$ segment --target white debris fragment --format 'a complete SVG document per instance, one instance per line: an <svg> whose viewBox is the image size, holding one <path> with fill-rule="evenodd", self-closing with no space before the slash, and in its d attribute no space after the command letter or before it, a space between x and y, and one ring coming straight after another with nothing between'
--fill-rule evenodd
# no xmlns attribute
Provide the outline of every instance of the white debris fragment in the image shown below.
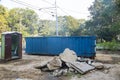
<svg viewBox="0 0 120 80"><path fill-rule="evenodd" d="M67 62L75 62L77 60L77 56L75 52L74 51L69 49L70 48L66 48L63 53L62 53L59 55L62 61Z"/></svg>
<svg viewBox="0 0 120 80"><path fill-rule="evenodd" d="M49 70L54 70L60 68L62 66L62 62L59 57L54 57L54 59L49 62L48 62L47 66Z"/></svg>

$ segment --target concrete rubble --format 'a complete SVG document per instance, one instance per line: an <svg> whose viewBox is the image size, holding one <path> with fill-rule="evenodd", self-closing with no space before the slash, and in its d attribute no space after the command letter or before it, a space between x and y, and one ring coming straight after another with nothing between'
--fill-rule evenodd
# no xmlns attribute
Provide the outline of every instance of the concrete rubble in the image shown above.
<svg viewBox="0 0 120 80"><path fill-rule="evenodd" d="M84 62L73 62L69 63L71 67L80 73L83 74L89 71L94 69L95 67L92 66Z"/></svg>
<svg viewBox="0 0 120 80"><path fill-rule="evenodd" d="M62 61L67 62L75 62L77 60L77 56L75 52L74 51L69 49L70 48L66 48L63 53L62 53L59 55Z"/></svg>
<svg viewBox="0 0 120 80"><path fill-rule="evenodd" d="M55 76L66 75L68 71L68 69L61 69L57 70L54 70L53 72L53 76Z"/></svg>
<svg viewBox="0 0 120 80"><path fill-rule="evenodd" d="M92 70L99 69L103 69L104 67L105 66L101 63L95 62L94 60L86 58L83 58L77 57L76 53L74 51L67 48L58 56L55 56L51 61L47 62L46 62L42 65L35 68L38 68L42 70L40 71L48 71L52 72L53 76L56 76L65 75L69 72L76 73L84 74Z"/></svg>
<svg viewBox="0 0 120 80"><path fill-rule="evenodd" d="M53 57L55 58L49 62L48 62L47 66L49 70L53 70L58 69L61 67L62 67L62 62L59 57L55 56L57 57Z"/></svg>

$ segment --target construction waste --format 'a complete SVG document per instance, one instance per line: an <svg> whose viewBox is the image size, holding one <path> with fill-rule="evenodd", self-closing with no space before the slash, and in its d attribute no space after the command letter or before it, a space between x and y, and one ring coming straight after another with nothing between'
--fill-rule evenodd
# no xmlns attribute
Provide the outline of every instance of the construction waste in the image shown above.
<svg viewBox="0 0 120 80"><path fill-rule="evenodd" d="M66 48L63 53L62 53L58 56L56 56L50 61L43 64L44 65L35 66L35 68L40 69L42 70L40 71L48 71L52 72L53 76L58 76L65 75L70 72L73 73L77 73L84 74L92 70L97 69L103 69L104 67L105 66L101 63L95 62L94 60L86 58L77 57L76 53L74 51L67 48Z"/></svg>

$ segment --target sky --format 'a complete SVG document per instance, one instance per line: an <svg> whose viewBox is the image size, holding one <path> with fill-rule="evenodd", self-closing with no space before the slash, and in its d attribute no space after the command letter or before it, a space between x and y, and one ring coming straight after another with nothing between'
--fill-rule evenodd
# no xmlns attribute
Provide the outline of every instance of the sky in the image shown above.
<svg viewBox="0 0 120 80"><path fill-rule="evenodd" d="M1 4L9 9L16 8L16 7L25 8L29 8L35 10L35 11L39 16L42 19L55 19L56 17L55 18L56 13L55 4L55 0L0 0L0 4ZM90 14L88 10L89 7L91 7L89 6L93 4L94 0L56 0L57 10L57 15L60 16L69 16L69 15L77 19L89 19L89 17L88 17Z"/></svg>

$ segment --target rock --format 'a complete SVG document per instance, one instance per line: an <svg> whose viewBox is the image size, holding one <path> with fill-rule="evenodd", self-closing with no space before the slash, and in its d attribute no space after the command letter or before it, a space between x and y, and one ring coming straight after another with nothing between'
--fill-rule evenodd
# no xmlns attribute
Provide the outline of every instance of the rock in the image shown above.
<svg viewBox="0 0 120 80"><path fill-rule="evenodd" d="M62 75L62 70L56 70L53 72L53 76L58 76Z"/></svg>
<svg viewBox="0 0 120 80"><path fill-rule="evenodd" d="M77 60L77 61L81 62L85 62L89 64L91 64L95 61L94 60L87 58L78 57Z"/></svg>
<svg viewBox="0 0 120 80"><path fill-rule="evenodd" d="M62 53L59 55L62 61L67 62L75 62L77 60L77 56L75 52L74 51L69 49L70 48L66 48L63 53Z"/></svg>
<svg viewBox="0 0 120 80"><path fill-rule="evenodd" d="M68 69L58 69L60 70L56 70L53 72L53 76L57 76L66 75L68 71Z"/></svg>
<svg viewBox="0 0 120 80"><path fill-rule="evenodd" d="M87 58L79 57L78 56L77 61L82 62L86 62L87 60Z"/></svg>
<svg viewBox="0 0 120 80"><path fill-rule="evenodd" d="M77 74L79 72L75 70L74 73Z"/></svg>
<svg viewBox="0 0 120 80"><path fill-rule="evenodd" d="M94 61L90 59L86 62L90 65L94 62Z"/></svg>
<svg viewBox="0 0 120 80"><path fill-rule="evenodd" d="M81 57L78 57L77 60L81 60Z"/></svg>
<svg viewBox="0 0 120 80"><path fill-rule="evenodd" d="M49 70L53 70L58 69L61 67L62 67L62 62L59 57L54 57L54 59L49 62L48 62L47 66Z"/></svg>
<svg viewBox="0 0 120 80"><path fill-rule="evenodd" d="M55 70L54 69L53 76L58 76L61 75L57 73L59 73L59 70Z"/></svg>
<svg viewBox="0 0 120 80"><path fill-rule="evenodd" d="M103 69L104 67L105 66L101 63L97 62L93 62L91 65L93 66L97 69Z"/></svg>
<svg viewBox="0 0 120 80"><path fill-rule="evenodd" d="M74 72L75 70L73 68L69 68L69 72Z"/></svg>
<svg viewBox="0 0 120 80"><path fill-rule="evenodd" d="M62 71L63 75L66 75L68 71L68 69L63 69Z"/></svg>

